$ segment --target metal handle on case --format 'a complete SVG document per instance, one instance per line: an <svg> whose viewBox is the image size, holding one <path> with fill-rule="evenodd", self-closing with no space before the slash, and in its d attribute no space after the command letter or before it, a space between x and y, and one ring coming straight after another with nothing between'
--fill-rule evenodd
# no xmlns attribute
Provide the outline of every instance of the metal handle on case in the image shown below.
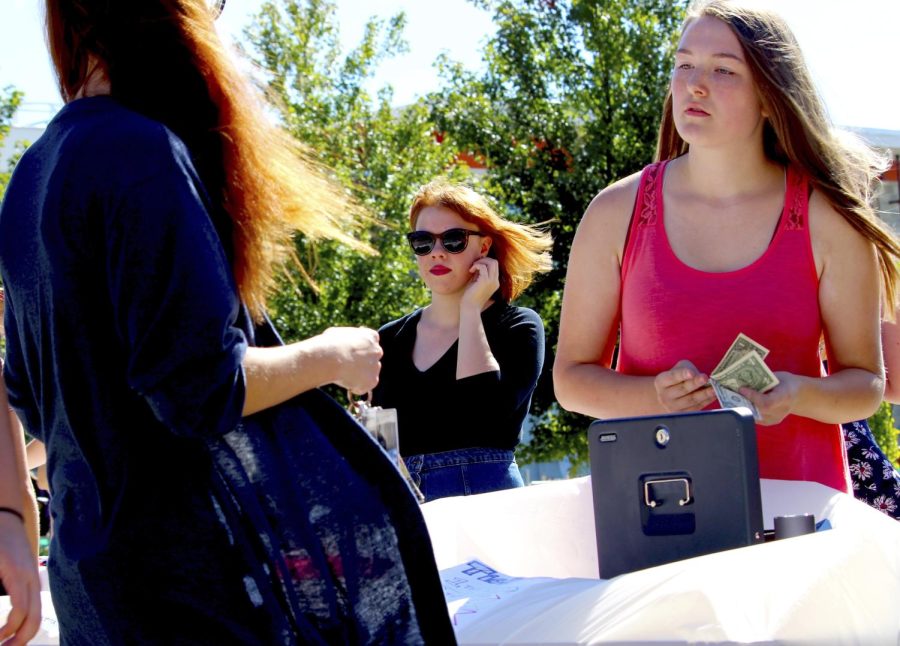
<svg viewBox="0 0 900 646"><path fill-rule="evenodd" d="M657 502L650 499L650 485L655 484L676 483L680 482L684 484L685 490L685 496L683 499L679 499L679 506L683 506L691 501L690 481L686 478L669 478L671 479L649 480L644 482L644 501L647 506L653 508L657 507Z"/></svg>

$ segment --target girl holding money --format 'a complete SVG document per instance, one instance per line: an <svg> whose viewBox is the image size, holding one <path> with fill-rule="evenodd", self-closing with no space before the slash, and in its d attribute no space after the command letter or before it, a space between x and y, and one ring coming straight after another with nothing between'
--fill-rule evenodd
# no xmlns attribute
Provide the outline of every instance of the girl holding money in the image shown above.
<svg viewBox="0 0 900 646"><path fill-rule="evenodd" d="M881 400L884 385L879 328L882 293L891 312L895 302L897 241L878 221L869 203L872 186L883 165L870 151L837 136L830 125L796 41L785 23L773 13L720 0L691 5L677 50L660 128L656 163L604 189L589 205L573 242L563 302L554 383L562 407L598 418L696 410L718 406L709 378L740 333L762 348L751 380L736 384L739 395L756 407L761 476L768 478L816 481L846 492L851 487L839 424L871 415ZM819 351L822 337L829 362L826 374ZM618 338L618 360L614 370L610 366ZM775 382L763 373L760 363L771 369Z"/></svg>

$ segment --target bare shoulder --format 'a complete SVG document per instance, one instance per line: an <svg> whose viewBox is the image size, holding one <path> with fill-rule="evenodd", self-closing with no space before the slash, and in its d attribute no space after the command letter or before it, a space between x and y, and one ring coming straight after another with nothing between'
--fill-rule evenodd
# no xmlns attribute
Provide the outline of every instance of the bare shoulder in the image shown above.
<svg viewBox="0 0 900 646"><path fill-rule="evenodd" d="M873 250L872 243L853 227L844 216L839 213L819 191L813 191L809 203L809 211L810 235L817 267L819 274L831 262L838 258L854 261L871 257Z"/></svg>
<svg viewBox="0 0 900 646"><path fill-rule="evenodd" d="M623 217L630 218L639 186L641 173L638 172L610 184L594 197L587 208L585 214L585 218L610 218Z"/></svg>
<svg viewBox="0 0 900 646"><path fill-rule="evenodd" d="M640 182L641 173L638 172L615 182L604 189L593 198L586 210L579 226L579 236L588 237L596 241L596 237L622 248L631 219Z"/></svg>

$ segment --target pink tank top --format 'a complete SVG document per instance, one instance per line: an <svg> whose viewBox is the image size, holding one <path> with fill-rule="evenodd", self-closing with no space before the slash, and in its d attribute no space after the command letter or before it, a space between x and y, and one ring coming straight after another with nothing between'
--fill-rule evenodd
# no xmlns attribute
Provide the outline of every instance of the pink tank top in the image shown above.
<svg viewBox="0 0 900 646"><path fill-rule="evenodd" d="M648 166L643 171L623 259L621 295L621 337L616 370L626 374L651 376L672 368L679 360L687 359L709 375L737 335L742 332L771 350L765 361L771 369L814 377L825 375L819 351L822 328L818 303L818 283L808 226L808 182L796 169L787 168L785 205L768 249L753 263L734 272L712 273L691 268L676 258L665 232L662 186L667 161ZM793 415L776 425L756 427L761 478L815 481L845 492L852 491L840 426Z"/></svg>

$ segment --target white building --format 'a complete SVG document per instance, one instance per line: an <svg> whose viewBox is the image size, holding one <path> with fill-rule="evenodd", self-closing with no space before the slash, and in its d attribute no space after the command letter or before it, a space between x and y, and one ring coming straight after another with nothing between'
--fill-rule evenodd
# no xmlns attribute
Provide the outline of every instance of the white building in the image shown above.
<svg viewBox="0 0 900 646"><path fill-rule="evenodd" d="M27 145L35 141L43 132L46 125L60 108L62 104L29 102L25 102L20 105L14 116L13 125L9 133L0 144L0 171L6 171L9 160L15 154L17 145Z"/></svg>
<svg viewBox="0 0 900 646"><path fill-rule="evenodd" d="M884 150L892 157L893 161L891 167L882 177L882 184L876 200L876 208L883 219L891 225L895 232L900 233L900 131L857 128L852 130L871 146Z"/></svg>

